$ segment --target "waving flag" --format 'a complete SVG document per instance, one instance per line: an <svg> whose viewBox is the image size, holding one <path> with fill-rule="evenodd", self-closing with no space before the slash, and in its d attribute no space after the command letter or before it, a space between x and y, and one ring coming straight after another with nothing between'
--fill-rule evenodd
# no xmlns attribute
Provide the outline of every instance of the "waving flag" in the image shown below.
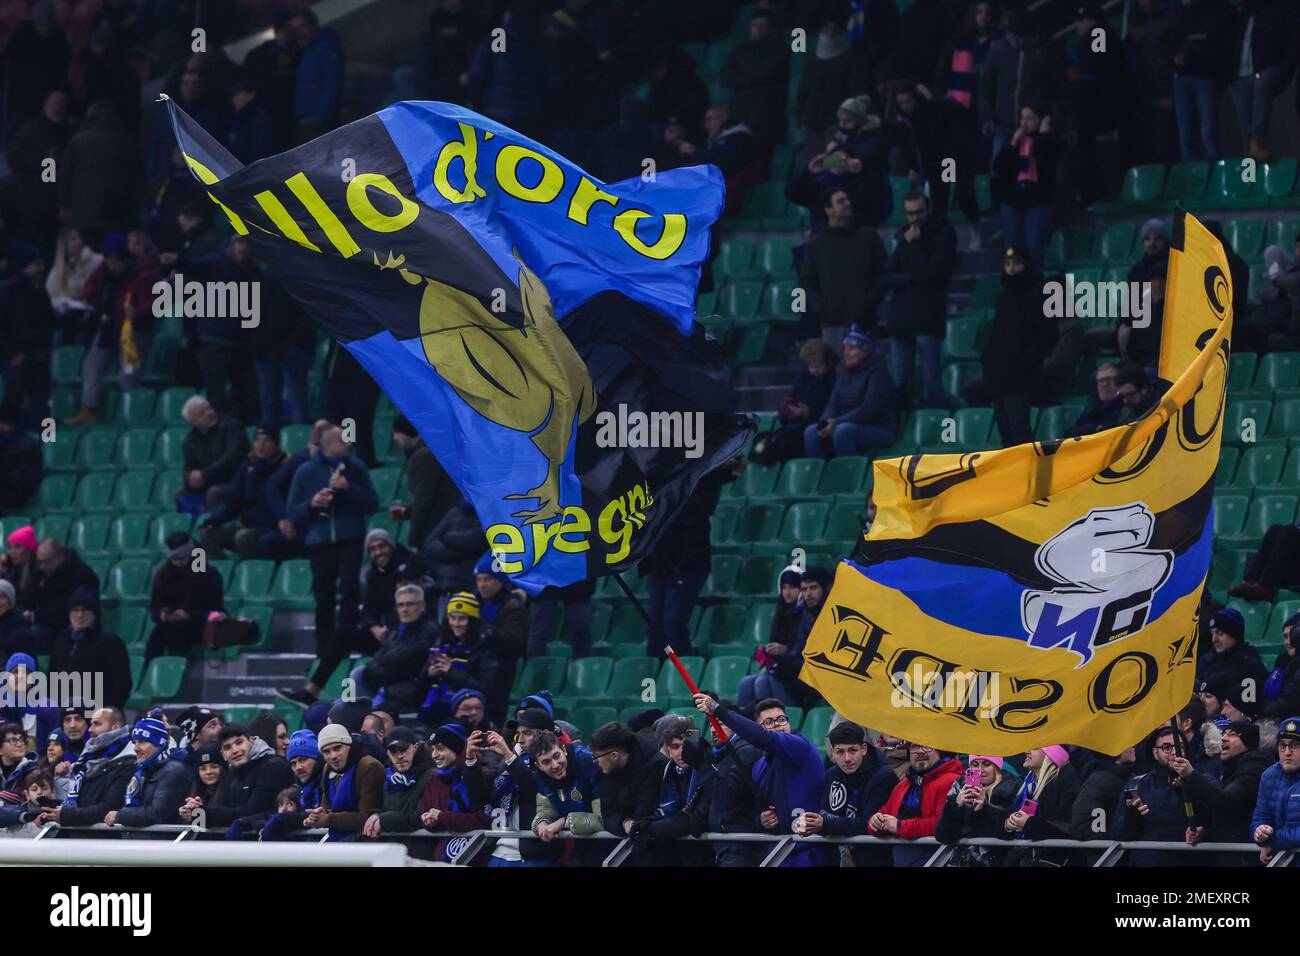
<svg viewBox="0 0 1300 956"><path fill-rule="evenodd" d="M685 168L609 186L542 145L467 109L444 103L402 102L285 153L243 166L169 100L173 128L190 167L230 223L317 321L350 350L413 424L476 510L502 569L532 594L624 568L644 555L702 476L742 450L755 429L750 418L735 415L730 375L720 348L694 321L694 298L711 226L723 207L722 174L713 166ZM601 428L614 414L643 423L618 444Z"/></svg>
<svg viewBox="0 0 1300 956"><path fill-rule="evenodd" d="M1117 755L1183 706L1192 693L1201 600L1211 555L1211 503L1225 398L1232 319L1230 271L1222 247L1196 219L1180 210L1175 219L1157 377L1168 387L1158 407L1137 422L1083 438L1028 444L991 452L914 456L874 463L877 518L851 560L842 562L823 610L807 644L801 677L850 720L949 751L1005 755L1044 745L1071 743Z"/></svg>

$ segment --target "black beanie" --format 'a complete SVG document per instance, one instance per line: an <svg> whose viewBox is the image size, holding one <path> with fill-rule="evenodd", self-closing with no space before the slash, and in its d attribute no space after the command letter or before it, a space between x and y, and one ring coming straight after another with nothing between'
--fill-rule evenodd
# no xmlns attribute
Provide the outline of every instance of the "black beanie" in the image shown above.
<svg viewBox="0 0 1300 956"><path fill-rule="evenodd" d="M430 740L435 744L441 744L454 752L458 755L462 754L466 746L467 734L464 728L458 724L444 724L437 728Z"/></svg>
<svg viewBox="0 0 1300 956"><path fill-rule="evenodd" d="M1249 721L1235 721L1225 726L1224 731L1233 731L1239 735L1248 751L1256 750L1259 746L1260 740L1260 729L1257 725Z"/></svg>
<svg viewBox="0 0 1300 956"><path fill-rule="evenodd" d="M826 568L818 566L807 567L802 576L802 582L816 582L822 587L824 591L829 589L831 585L831 578L830 574Z"/></svg>

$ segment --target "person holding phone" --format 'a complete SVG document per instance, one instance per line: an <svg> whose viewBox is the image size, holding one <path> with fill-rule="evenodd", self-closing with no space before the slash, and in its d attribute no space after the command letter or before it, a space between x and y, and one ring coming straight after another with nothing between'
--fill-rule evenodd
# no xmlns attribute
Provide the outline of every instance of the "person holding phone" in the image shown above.
<svg viewBox="0 0 1300 956"><path fill-rule="evenodd" d="M1070 838L1071 808L1081 788L1077 772L1069 763L1069 749L1060 744L1027 750L1023 765L1026 775L1013 800L1012 810L1003 825L1006 832L1016 841ZM1075 861L1069 851L1036 850L1031 847L1017 847L1007 854L1006 866L1065 866Z"/></svg>
<svg viewBox="0 0 1300 956"><path fill-rule="evenodd" d="M1016 799L1018 789L1015 779L1004 771L1004 759L997 756L971 755L965 774L951 785L934 836L939 842L951 845L964 838L991 837L1010 839L1010 834L1005 825ZM958 848L951 865L970 867L1000 866L1007 852L997 848L974 846Z"/></svg>
<svg viewBox="0 0 1300 956"><path fill-rule="evenodd" d="M914 741L907 744L909 764L905 776L896 784L885 804L868 820L868 833L874 836L911 840L934 835L946 796L952 785L960 780L963 770L960 760L952 754ZM895 845L891 847L894 867L922 866L933 853L933 847Z"/></svg>

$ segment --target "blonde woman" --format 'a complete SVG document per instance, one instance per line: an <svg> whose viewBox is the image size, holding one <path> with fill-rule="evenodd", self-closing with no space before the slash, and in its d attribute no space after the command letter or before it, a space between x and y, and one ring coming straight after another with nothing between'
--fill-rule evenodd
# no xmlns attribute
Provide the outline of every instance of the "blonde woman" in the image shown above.
<svg viewBox="0 0 1300 956"><path fill-rule="evenodd" d="M1071 809L1080 788L1079 776L1069 762L1069 750L1060 744L1027 750L1023 765L1025 776L1013 803L1013 810L1004 823L1005 830L1017 841L1071 838ZM1072 861L1069 852L1062 850L1038 850L1024 846L1013 849L1008 855L1006 865L1011 866L1063 866Z"/></svg>
<svg viewBox="0 0 1300 956"><path fill-rule="evenodd" d="M1014 777L1004 773L1004 759L996 756L970 755L967 772L950 787L935 834L939 842L951 845L963 838L993 837L1011 839L1004 823L1012 810L1017 794L1017 783ZM953 866L984 867L1000 865L1005 854L1003 849L982 846L960 848L953 859Z"/></svg>
<svg viewBox="0 0 1300 956"><path fill-rule="evenodd" d="M99 267L103 257L85 244L80 231L73 227L65 227L59 232L56 244L53 267L46 277L45 286L56 314L61 317L83 310L87 307L82 298L86 283L92 273Z"/></svg>

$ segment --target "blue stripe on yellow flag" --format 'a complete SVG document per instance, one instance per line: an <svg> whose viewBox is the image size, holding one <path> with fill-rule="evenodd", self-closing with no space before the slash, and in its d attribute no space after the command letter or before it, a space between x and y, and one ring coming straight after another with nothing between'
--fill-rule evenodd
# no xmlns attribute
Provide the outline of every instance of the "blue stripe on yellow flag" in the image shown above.
<svg viewBox="0 0 1300 956"><path fill-rule="evenodd" d="M1117 755L1179 710L1191 696L1203 593L1211 554L1211 499L1220 446L1232 322L1230 272L1222 247L1195 218L1180 210L1176 218L1162 322L1158 378L1167 388L1157 408L1137 422L1079 439L1029 444L990 452L917 456L876 462L874 494L879 513L852 560L843 562L805 649L801 677L850 720L899 737L955 752L1005 755L1052 744L1074 744Z"/></svg>

